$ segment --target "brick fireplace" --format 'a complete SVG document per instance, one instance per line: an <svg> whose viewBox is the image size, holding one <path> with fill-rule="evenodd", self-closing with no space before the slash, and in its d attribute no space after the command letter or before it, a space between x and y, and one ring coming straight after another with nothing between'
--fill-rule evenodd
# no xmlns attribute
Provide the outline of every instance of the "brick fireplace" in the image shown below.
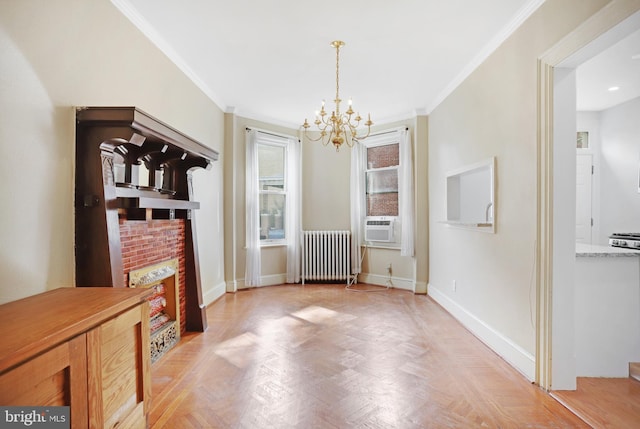
<svg viewBox="0 0 640 429"><path fill-rule="evenodd" d="M203 331L208 327L200 280L196 227L193 211L199 208L199 203L193 200L192 171L197 168L209 169L218 156L217 152L134 107L78 107L76 112L75 233L76 287L129 287L130 273L170 260L177 260L177 317L180 335L188 331Z"/></svg>
<svg viewBox="0 0 640 429"><path fill-rule="evenodd" d="M137 274L137 276L147 274L141 271L168 261L176 259L178 278L177 290L178 300L177 310L179 315L179 320L185 320L186 315L185 294L185 225L182 219L170 220L134 221L121 218L119 222L125 284L132 286L131 273ZM186 328L183 322L180 326L180 335L184 335Z"/></svg>

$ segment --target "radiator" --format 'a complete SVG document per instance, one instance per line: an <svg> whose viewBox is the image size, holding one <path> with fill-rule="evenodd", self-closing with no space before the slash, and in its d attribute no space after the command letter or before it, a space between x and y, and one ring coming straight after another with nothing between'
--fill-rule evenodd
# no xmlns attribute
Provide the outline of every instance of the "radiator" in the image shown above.
<svg viewBox="0 0 640 429"><path fill-rule="evenodd" d="M346 280L347 285L349 283L350 273L350 263L351 259L350 250L350 231L303 231L302 282L304 284L306 280L323 281Z"/></svg>

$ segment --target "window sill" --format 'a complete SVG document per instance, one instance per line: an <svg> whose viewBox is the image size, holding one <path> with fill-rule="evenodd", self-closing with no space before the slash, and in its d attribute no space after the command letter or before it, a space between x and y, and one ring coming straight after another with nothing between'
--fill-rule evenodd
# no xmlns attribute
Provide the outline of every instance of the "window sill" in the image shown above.
<svg viewBox="0 0 640 429"><path fill-rule="evenodd" d="M378 244L372 244L365 243L361 244L361 247L372 249L376 249L395 250L399 251L401 250L401 246L397 243L393 243L388 245Z"/></svg>
<svg viewBox="0 0 640 429"><path fill-rule="evenodd" d="M284 247L287 245L286 241L280 240L276 241L265 241L260 243L260 247L262 248L271 247Z"/></svg>

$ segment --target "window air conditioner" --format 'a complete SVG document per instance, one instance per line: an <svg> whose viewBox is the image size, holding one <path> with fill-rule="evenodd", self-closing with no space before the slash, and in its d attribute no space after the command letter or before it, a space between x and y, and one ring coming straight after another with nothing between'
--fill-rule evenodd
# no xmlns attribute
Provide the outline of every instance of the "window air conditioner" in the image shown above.
<svg viewBox="0 0 640 429"><path fill-rule="evenodd" d="M365 241L374 242L393 242L393 220L386 218L367 218L365 221L365 226L364 237Z"/></svg>

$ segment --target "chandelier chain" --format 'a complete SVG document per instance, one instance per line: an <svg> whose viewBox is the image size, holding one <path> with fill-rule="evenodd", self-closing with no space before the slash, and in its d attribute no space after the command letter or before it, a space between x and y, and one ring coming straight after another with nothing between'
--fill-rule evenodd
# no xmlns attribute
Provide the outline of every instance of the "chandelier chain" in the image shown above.
<svg viewBox="0 0 640 429"><path fill-rule="evenodd" d="M339 44L336 48L336 95L335 99L336 107L336 115L339 116L340 103L339 94L339 55L340 47Z"/></svg>

